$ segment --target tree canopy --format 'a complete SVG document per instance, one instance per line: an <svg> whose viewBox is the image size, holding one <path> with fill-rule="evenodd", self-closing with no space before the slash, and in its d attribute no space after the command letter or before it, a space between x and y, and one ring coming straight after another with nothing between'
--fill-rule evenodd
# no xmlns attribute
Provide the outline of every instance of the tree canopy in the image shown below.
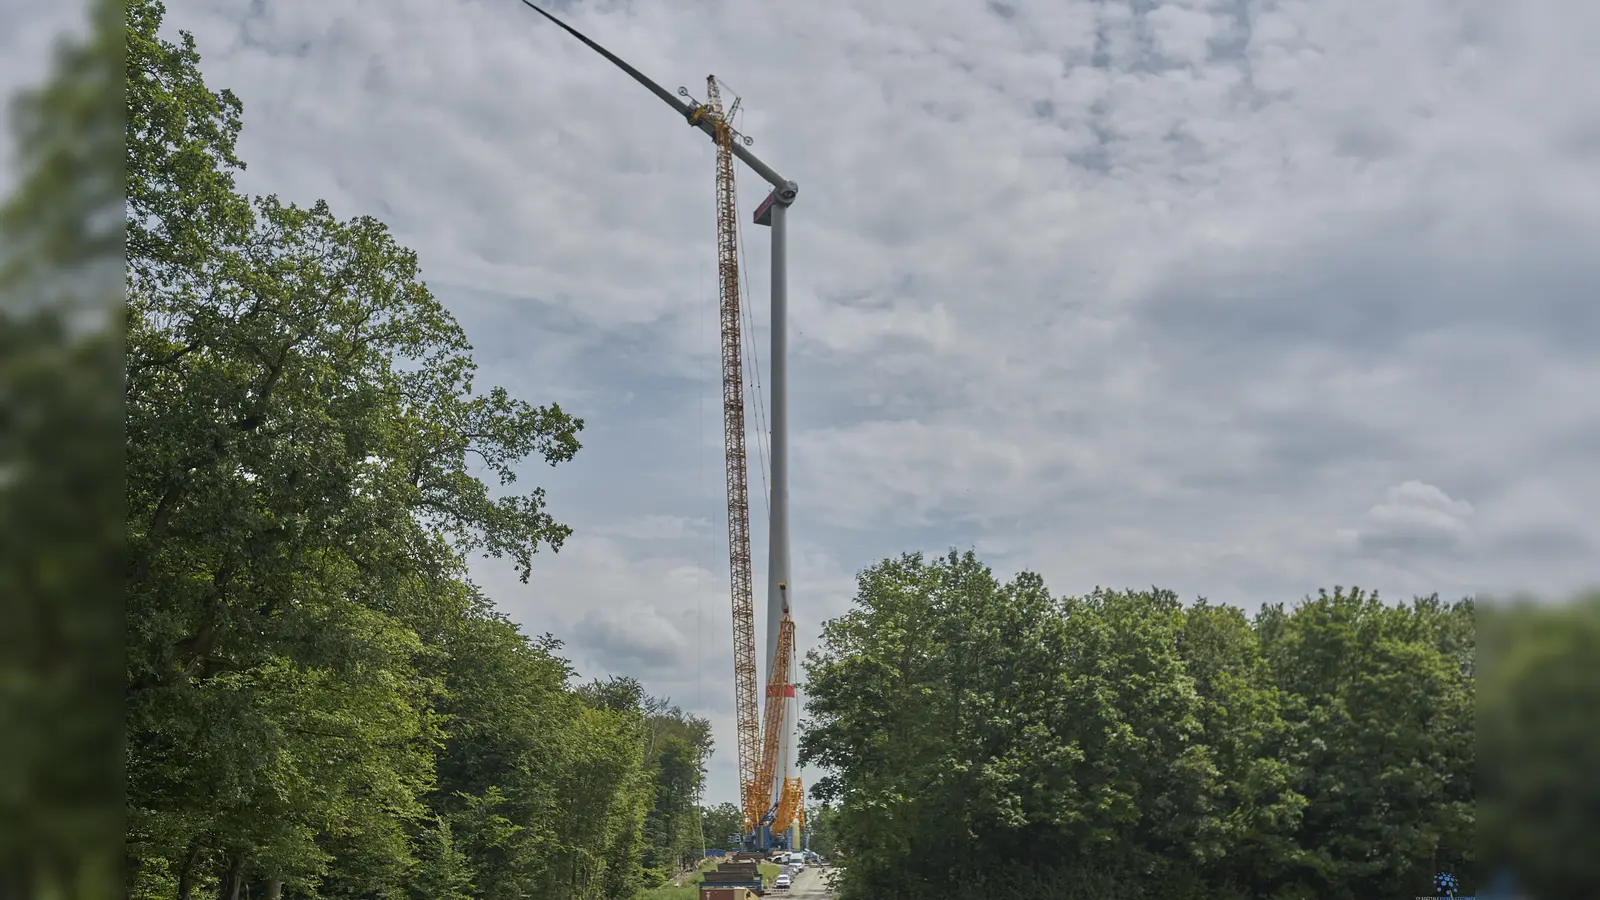
<svg viewBox="0 0 1600 900"><path fill-rule="evenodd" d="M122 261L121 186L119 181L122 66L121 7L111 2L94 2L87 37L58 45L45 81L6 99L15 189L0 205L0 895L99 898L114 892L121 835L119 788L120 589L122 554L121 330L118 316Z"/></svg>
<svg viewBox="0 0 1600 900"><path fill-rule="evenodd" d="M1268 606L1254 616L1203 600L1186 606L1171 592L1098 590L1084 597L1053 597L1031 572L1002 584L973 554L889 559L861 574L855 608L825 626L821 643L806 659L810 720L801 744L804 759L829 771L813 794L838 806L830 819L832 843L848 855L847 897L886 900L959 894L1057 897L1354 898L1426 891L1440 869L1469 874L1474 864L1473 604L1427 598L1392 606L1361 590L1334 589L1292 607Z"/></svg>
<svg viewBox="0 0 1600 900"><path fill-rule="evenodd" d="M162 4L139 0L126 5L126 540L127 892L134 898L629 898L699 852L697 802L711 745L708 725L622 678L579 685L555 638L524 636L465 576L469 554L508 557L526 580L539 550L557 550L570 531L551 514L541 488L516 490L523 461L566 462L580 449L581 418L480 385L463 330L421 280L419 260L372 217L340 219L326 203L243 196L235 185L244 105L231 93L206 86L193 37L162 38Z"/></svg>

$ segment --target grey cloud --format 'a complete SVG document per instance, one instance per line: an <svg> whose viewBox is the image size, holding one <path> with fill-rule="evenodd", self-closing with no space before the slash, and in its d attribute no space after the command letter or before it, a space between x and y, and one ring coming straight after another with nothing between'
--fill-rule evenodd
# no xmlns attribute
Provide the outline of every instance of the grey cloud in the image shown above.
<svg viewBox="0 0 1600 900"><path fill-rule="evenodd" d="M633 541L662 541L705 540L711 533L711 524L706 519L664 515L649 515L615 524L596 526L593 533Z"/></svg>
<svg viewBox="0 0 1600 900"><path fill-rule="evenodd" d="M1600 549L1594 538L1579 531L1565 528L1546 526L1536 526L1514 531L1495 538L1483 552L1500 558L1513 557L1532 563L1549 562L1565 563L1577 559L1594 559Z"/></svg>
<svg viewBox="0 0 1600 900"><path fill-rule="evenodd" d="M672 669L682 661L687 643L675 624L665 619L654 608L590 611L578 620L573 629L573 644L589 655L608 671L653 675L657 669Z"/></svg>
<svg viewBox="0 0 1600 900"><path fill-rule="evenodd" d="M1528 333L1564 352L1591 350L1600 339L1600 314L1591 298L1600 295L1600 265L1590 261L1570 226L1522 218L1526 230L1513 247L1458 242L1443 248L1437 232L1446 215L1441 211L1419 209L1358 223L1335 241L1252 259L1229 254L1177 273L1146 301L1142 315L1171 353L1205 354L1223 365L1294 354L1309 344L1336 346L1352 360L1391 356L1418 334L1439 328L1472 325Z"/></svg>
<svg viewBox="0 0 1600 900"><path fill-rule="evenodd" d="M999 566L1037 568L1058 592L1153 582L1250 606L1356 581L1391 595L1462 593L1489 582L1557 593L1592 570L1600 487L1584 422L1600 421L1599 276L1600 174L1586 155L1600 93L1584 89L1596 5L1576 0L1543 4L1160 2L1029 0L870 3L823 0L791 5L571 4L572 22L668 85L701 90L708 70L738 86L758 153L802 185L790 226L796 583L802 647L849 601L854 570L902 549L991 548ZM653 690L703 700L724 748L733 746L725 684L728 630L715 317L711 147L608 66L513 2L264 4L245 44L237 3L169 0L171 24L195 30L212 85L233 87L245 101L245 187L303 202L326 196L341 214L380 213L421 257L425 273L477 344L482 375L540 403L556 398L590 423L574 463L526 469L576 535L522 586L486 562L473 572L515 618L565 635L585 672L635 670ZM742 178L748 291L765 360L767 233L747 222L760 188ZM1452 529L1450 509L1384 494L1412 479L1474 504ZM730 752L713 761L712 801L735 796ZM709 521L705 534L662 539L671 517Z"/></svg>

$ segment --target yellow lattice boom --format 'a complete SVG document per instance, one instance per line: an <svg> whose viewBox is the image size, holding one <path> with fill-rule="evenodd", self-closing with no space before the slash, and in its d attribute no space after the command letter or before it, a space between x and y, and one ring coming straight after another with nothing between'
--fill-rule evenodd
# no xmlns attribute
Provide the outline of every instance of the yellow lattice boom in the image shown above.
<svg viewBox="0 0 1600 900"><path fill-rule="evenodd" d="M708 102L696 109L692 123L707 117L716 133L716 204L725 442L725 455L733 632L737 743L746 833L755 828L765 810L766 789L757 776L760 742L756 689L755 618L752 585L748 503L748 474L745 443L746 435L741 348L741 301L737 211L732 150L733 131L724 113L716 78L707 76Z"/></svg>
<svg viewBox="0 0 1600 900"><path fill-rule="evenodd" d="M789 830L797 818L802 828L805 827L804 793L801 779L797 777L785 778L772 829L774 834Z"/></svg>
<svg viewBox="0 0 1600 900"><path fill-rule="evenodd" d="M789 665L794 639L794 622L786 614L780 622L778 642L769 671L763 732L763 745L756 781L761 787L760 794L763 808L769 796L768 791L775 777L782 736L782 720L790 674Z"/></svg>

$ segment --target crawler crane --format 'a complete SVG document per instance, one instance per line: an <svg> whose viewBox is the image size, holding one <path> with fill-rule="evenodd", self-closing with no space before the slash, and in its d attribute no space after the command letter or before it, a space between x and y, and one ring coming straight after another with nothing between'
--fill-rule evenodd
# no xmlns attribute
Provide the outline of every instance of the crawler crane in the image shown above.
<svg viewBox="0 0 1600 900"><path fill-rule="evenodd" d="M798 846L798 828L805 824L801 779L787 777L792 763L792 727L798 710L793 682L794 624L790 615L788 509L787 323L787 211L797 197L799 187L748 151L751 139L734 131L730 121L739 101L724 111L716 78L707 78L707 103L695 103L683 87L674 96L626 62L530 1L521 2L591 48L664 102L693 127L712 138L716 146L716 204L730 569L733 617L737 742L745 845L752 849ZM741 296L737 210L733 162L736 157L773 188L755 212L754 222L771 230L771 489L769 507L768 623L769 675L766 693L765 734L758 718L754 604L752 595L741 327Z"/></svg>
<svg viewBox="0 0 1600 900"><path fill-rule="evenodd" d="M784 605L777 643L769 663L764 722L757 723L755 628L748 512L748 479L741 332L741 286L733 141L748 141L731 127L738 100L725 111L717 78L708 75L706 102L696 107L689 124L709 123L716 145L716 204L726 471L735 672L735 692L742 807L746 840L758 850L782 842L798 820L803 822L803 789L799 778L786 778L785 706L795 696L791 679L794 625Z"/></svg>

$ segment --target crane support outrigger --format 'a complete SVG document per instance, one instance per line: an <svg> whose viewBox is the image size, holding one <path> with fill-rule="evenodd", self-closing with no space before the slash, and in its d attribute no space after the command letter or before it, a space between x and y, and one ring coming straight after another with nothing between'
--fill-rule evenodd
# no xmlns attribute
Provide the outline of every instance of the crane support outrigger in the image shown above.
<svg viewBox="0 0 1600 900"><path fill-rule="evenodd" d="M707 103L696 103L682 87L675 96L621 59L530 1L520 1L620 68L711 139L717 148L717 221L729 528L730 576L733 611L736 713L741 796L747 848L797 847L798 827L805 823L801 779L788 777L792 760L795 690L791 677L795 639L790 600L787 332L787 213L799 189L748 150L753 140L734 131L721 102L715 77L707 77ZM765 722L757 723L754 621L748 516L748 491L740 335L740 299L736 209L732 161L736 157L773 188L754 213L754 222L771 229L770 482L767 629L768 675Z"/></svg>

